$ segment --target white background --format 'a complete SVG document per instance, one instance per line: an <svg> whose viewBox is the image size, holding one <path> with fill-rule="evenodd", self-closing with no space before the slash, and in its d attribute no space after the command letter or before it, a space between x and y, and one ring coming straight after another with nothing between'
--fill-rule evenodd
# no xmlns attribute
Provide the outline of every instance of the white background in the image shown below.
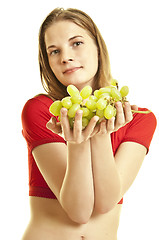
<svg viewBox="0 0 159 240"><path fill-rule="evenodd" d="M56 0L35 1L31 0L23 1L18 0L10 1L5 0L0 7L0 54L1 60L0 69L0 85L1 89L0 100L0 108L1 112L0 123L1 130L0 131L1 140L0 151L1 155L0 184L1 195L0 200L1 235L4 240L12 239L16 240L20 239L24 231L29 220L28 176L26 143L21 134L21 112L26 100L43 91L40 80L38 64L38 32L41 24L46 15L56 7L69 7L78 8L84 11L90 15L100 30L107 45L110 57L112 72L114 78L118 79L120 85L128 85L130 89L129 100L132 104L137 104L138 106L150 108L155 114L159 121L159 110L158 106L159 92L158 88L159 76L159 37L158 33L159 19L159 12L158 1L152 0L148 1L136 0L131 1L127 0L117 1L113 0L107 1L89 1L82 0L78 1L68 0ZM159 206L158 182L159 184L159 159L157 150L159 142L159 132L157 127L151 146L149 153L146 157L142 167L133 185L124 197L124 201L118 235L118 240L135 240L148 239L159 240L158 226Z"/></svg>

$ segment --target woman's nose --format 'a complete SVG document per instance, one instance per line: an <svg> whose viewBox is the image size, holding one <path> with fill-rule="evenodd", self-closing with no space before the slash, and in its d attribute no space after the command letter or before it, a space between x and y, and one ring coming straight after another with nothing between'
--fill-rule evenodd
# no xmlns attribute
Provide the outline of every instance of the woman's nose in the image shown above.
<svg viewBox="0 0 159 240"><path fill-rule="evenodd" d="M65 63L73 61L74 58L71 50L63 50L61 54L61 63L65 64Z"/></svg>

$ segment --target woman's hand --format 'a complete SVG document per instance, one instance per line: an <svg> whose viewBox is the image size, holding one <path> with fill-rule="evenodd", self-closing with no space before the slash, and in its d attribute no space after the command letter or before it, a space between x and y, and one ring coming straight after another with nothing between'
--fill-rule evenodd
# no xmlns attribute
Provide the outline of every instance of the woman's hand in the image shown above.
<svg viewBox="0 0 159 240"><path fill-rule="evenodd" d="M90 121L87 127L83 130L82 129L82 110L78 110L76 113L75 117L74 126L72 130L70 127L69 120L67 114L67 110L66 108L62 108L61 111L61 118L60 123L57 123L55 118L51 118L51 120L46 124L47 128L57 134L61 135L65 140L65 141L73 143L81 143L87 140L95 134L97 133L98 129L96 126L97 121L98 123L99 118L98 116L94 116Z"/></svg>
<svg viewBox="0 0 159 240"><path fill-rule="evenodd" d="M133 115L131 111L133 108L133 110L137 110L139 108L135 105L130 106L129 102L125 102L124 105L124 109L121 102L117 102L115 105L117 111L116 116L116 118L114 117L108 120L104 120L100 123L98 131L98 134L102 134L115 132L116 131L127 124L128 123L133 119Z"/></svg>

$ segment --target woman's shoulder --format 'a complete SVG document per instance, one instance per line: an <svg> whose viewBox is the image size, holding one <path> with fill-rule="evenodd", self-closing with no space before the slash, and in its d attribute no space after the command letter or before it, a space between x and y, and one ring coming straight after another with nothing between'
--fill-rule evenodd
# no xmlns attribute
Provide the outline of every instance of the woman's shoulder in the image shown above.
<svg viewBox="0 0 159 240"><path fill-rule="evenodd" d="M51 105L53 101L47 94L39 94L27 100L28 101L24 104L26 105L30 105L28 106L33 105L46 105L47 107Z"/></svg>
<svg viewBox="0 0 159 240"><path fill-rule="evenodd" d="M39 94L27 100L24 105L22 111L22 115L37 113L43 112L44 113L48 113L50 105L54 102L53 101L52 99L48 97L48 95L43 94Z"/></svg>
<svg viewBox="0 0 159 240"><path fill-rule="evenodd" d="M156 128L157 122L157 120L155 114L147 108L139 107L138 110L140 112L133 114L133 119L131 123L130 121L130 125L140 125L141 128L146 128L144 127L149 126L151 128Z"/></svg>
<svg viewBox="0 0 159 240"><path fill-rule="evenodd" d="M25 122L30 122L28 123L35 122L40 122L43 120L50 119L52 115L51 114L49 111L49 108L53 101L53 100L46 95L44 94L40 94L33 97L31 98L25 103L21 114L23 124Z"/></svg>
<svg viewBox="0 0 159 240"><path fill-rule="evenodd" d="M153 112L145 113L149 110L146 108L138 108L139 112L140 110L141 112L133 114L133 120L130 122L125 126L125 130L126 130L122 140L122 142L129 141L131 141L139 143L145 146L149 152L149 147L154 133L157 125L157 121L154 113Z"/></svg>
<svg viewBox="0 0 159 240"><path fill-rule="evenodd" d="M53 100L48 97L48 96L43 94L39 94L39 95L29 99L26 103L23 108L21 117L22 123L22 133L27 142L28 145L30 150L31 150L36 146L46 143L55 142L61 142L65 143L64 139L63 138L47 129L46 125L52 116L52 115L49 110L50 105L52 104Z"/></svg>
<svg viewBox="0 0 159 240"><path fill-rule="evenodd" d="M131 121L121 128L116 132L113 133L111 137L112 137L113 147L114 153L121 143L129 141L132 142L136 142L144 145L148 150L154 133L156 128L157 122L155 115L153 112L146 113L142 113L138 112L140 113L133 113L133 117L132 121ZM139 111L146 112L149 110L146 108L139 107L138 110Z"/></svg>

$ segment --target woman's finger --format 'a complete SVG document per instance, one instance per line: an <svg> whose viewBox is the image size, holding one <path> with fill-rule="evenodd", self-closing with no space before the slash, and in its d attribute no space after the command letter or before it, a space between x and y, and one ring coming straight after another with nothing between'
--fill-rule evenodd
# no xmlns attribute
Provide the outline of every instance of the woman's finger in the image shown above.
<svg viewBox="0 0 159 240"><path fill-rule="evenodd" d="M94 132L98 131L99 127L97 126L96 125L99 119L99 117L98 116L94 116L93 119L92 117L88 125L83 131L83 133L86 139L89 139L87 138L92 137L93 134L94 136L93 132L96 131Z"/></svg>
<svg viewBox="0 0 159 240"><path fill-rule="evenodd" d="M112 119L107 120L107 132L110 133L114 131L115 129L115 117L110 118Z"/></svg>
<svg viewBox="0 0 159 240"><path fill-rule="evenodd" d="M49 121L48 123L47 121L46 127L53 132L57 134L61 134L62 132L61 126L60 122L56 122L56 120L53 116Z"/></svg>
<svg viewBox="0 0 159 240"><path fill-rule="evenodd" d="M129 103L130 102L125 102L124 107L125 119L125 123L127 123L131 121L133 119L133 115L131 111L131 107Z"/></svg>
<svg viewBox="0 0 159 240"><path fill-rule="evenodd" d="M131 109L137 111L138 111L138 106L136 105L131 105Z"/></svg>
<svg viewBox="0 0 159 240"><path fill-rule="evenodd" d="M74 122L73 133L74 138L77 143L80 143L82 139L81 140L82 128L82 116L83 112L82 110L78 110L76 113Z"/></svg>
<svg viewBox="0 0 159 240"><path fill-rule="evenodd" d="M99 132L100 128L100 124L96 124L96 126L95 126L93 131L92 132L89 136L88 138L90 138L97 134Z"/></svg>
<svg viewBox="0 0 159 240"><path fill-rule="evenodd" d="M117 129L124 125L125 123L125 118L123 109L122 104L121 102L118 102L115 104L117 112L116 117L116 121L115 128Z"/></svg>
<svg viewBox="0 0 159 240"><path fill-rule="evenodd" d="M60 114L61 112L61 118L60 118L62 129L62 133L63 131L64 138L66 141L71 140L72 136L70 128L70 125L69 120L67 114L67 110L66 108L62 108Z"/></svg>
<svg viewBox="0 0 159 240"><path fill-rule="evenodd" d="M105 134L107 131L106 124L106 120L103 120L100 124L99 134Z"/></svg>

